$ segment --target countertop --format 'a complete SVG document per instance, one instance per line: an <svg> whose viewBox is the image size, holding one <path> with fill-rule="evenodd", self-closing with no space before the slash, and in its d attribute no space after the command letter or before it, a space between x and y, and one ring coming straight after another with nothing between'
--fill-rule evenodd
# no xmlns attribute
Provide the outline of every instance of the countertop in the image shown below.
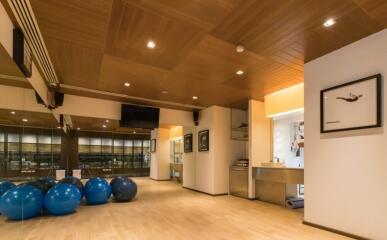
<svg viewBox="0 0 387 240"><path fill-rule="evenodd" d="M294 170L304 170L304 168L298 167L275 167L259 166L253 166L253 168L257 168L270 169L289 170L289 169Z"/></svg>

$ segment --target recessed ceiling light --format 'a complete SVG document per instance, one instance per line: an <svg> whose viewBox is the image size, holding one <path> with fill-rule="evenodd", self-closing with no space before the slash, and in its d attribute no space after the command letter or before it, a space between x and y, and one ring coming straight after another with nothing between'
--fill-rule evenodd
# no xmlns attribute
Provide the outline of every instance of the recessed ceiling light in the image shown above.
<svg viewBox="0 0 387 240"><path fill-rule="evenodd" d="M78 126L77 130L79 131L80 129Z"/></svg>
<svg viewBox="0 0 387 240"><path fill-rule="evenodd" d="M147 43L147 47L152 49L156 47L156 45L154 41L148 41Z"/></svg>
<svg viewBox="0 0 387 240"><path fill-rule="evenodd" d="M245 49L244 45L240 44L239 43L236 47L236 52L241 53L242 51L243 53Z"/></svg>
<svg viewBox="0 0 387 240"><path fill-rule="evenodd" d="M28 122L28 119L27 118L23 118L22 121L24 122Z"/></svg>
<svg viewBox="0 0 387 240"><path fill-rule="evenodd" d="M105 128L108 126L104 124L103 123L102 127Z"/></svg>
<svg viewBox="0 0 387 240"><path fill-rule="evenodd" d="M329 27L335 24L337 22L333 19L329 19L327 20L322 24L326 27Z"/></svg>
<svg viewBox="0 0 387 240"><path fill-rule="evenodd" d="M105 120L105 123L109 123L110 121L109 120Z"/></svg>
<svg viewBox="0 0 387 240"><path fill-rule="evenodd" d="M240 75L244 74L244 71L243 70L239 70L235 73L238 75Z"/></svg>
<svg viewBox="0 0 387 240"><path fill-rule="evenodd" d="M199 98L197 96L193 96L192 99L197 100Z"/></svg>
<svg viewBox="0 0 387 240"><path fill-rule="evenodd" d="M130 85L130 83L126 82L124 84L125 87L129 87Z"/></svg>
<svg viewBox="0 0 387 240"><path fill-rule="evenodd" d="M160 92L163 94L168 94L168 91L164 90Z"/></svg>
<svg viewBox="0 0 387 240"><path fill-rule="evenodd" d="M14 111L9 112L13 115L15 115L17 113Z"/></svg>

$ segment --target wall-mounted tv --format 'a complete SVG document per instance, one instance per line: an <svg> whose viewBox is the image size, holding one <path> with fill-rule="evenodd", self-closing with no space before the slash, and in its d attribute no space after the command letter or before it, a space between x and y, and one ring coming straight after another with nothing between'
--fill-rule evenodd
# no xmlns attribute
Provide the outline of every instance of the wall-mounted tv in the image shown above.
<svg viewBox="0 0 387 240"><path fill-rule="evenodd" d="M159 124L159 115L160 109L158 108L138 106L134 105L130 105L122 104L121 111L121 118L120 125L121 127L136 128L142 128L149 129L158 128Z"/></svg>

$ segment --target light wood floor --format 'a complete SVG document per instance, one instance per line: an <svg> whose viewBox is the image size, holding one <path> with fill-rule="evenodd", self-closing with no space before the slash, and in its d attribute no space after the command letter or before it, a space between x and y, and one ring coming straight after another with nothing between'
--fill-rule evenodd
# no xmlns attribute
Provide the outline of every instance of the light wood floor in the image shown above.
<svg viewBox="0 0 387 240"><path fill-rule="evenodd" d="M62 217L44 216L20 222L14 222L6 221L4 217L0 215L0 238L6 240L20 239L53 240L88 239L92 240L105 239L153 239L183 240L192 239L204 240L223 239L242 240L246 239L271 240L302 240L349 239L335 234L310 227L302 224L302 213L285 209L277 206L256 201L251 201L229 196L214 197L181 188L176 182L157 182L143 178L135 179L139 187L139 195L136 201L128 203L112 203L96 206L81 206L76 213Z"/></svg>

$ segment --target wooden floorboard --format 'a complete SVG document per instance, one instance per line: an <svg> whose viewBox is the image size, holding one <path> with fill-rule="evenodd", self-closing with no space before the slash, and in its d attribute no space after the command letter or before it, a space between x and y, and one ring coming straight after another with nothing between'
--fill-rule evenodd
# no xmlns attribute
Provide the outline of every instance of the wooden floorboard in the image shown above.
<svg viewBox="0 0 387 240"><path fill-rule="evenodd" d="M47 215L20 222L10 222L0 215L0 233L1 239L12 240L16 239L31 240L81 240L118 239L122 240L153 239L184 240L188 239L209 240L229 239L236 240L252 239L267 240L307 240L350 239L339 235L302 224L303 213L299 211L294 211L273 205L256 201L252 201L230 196L211 196L182 188L177 182L153 181L146 178L134 178L139 187L139 194L135 201L127 203L117 203L111 202L105 205L93 206L82 205L76 213L61 217L56 217Z"/></svg>

